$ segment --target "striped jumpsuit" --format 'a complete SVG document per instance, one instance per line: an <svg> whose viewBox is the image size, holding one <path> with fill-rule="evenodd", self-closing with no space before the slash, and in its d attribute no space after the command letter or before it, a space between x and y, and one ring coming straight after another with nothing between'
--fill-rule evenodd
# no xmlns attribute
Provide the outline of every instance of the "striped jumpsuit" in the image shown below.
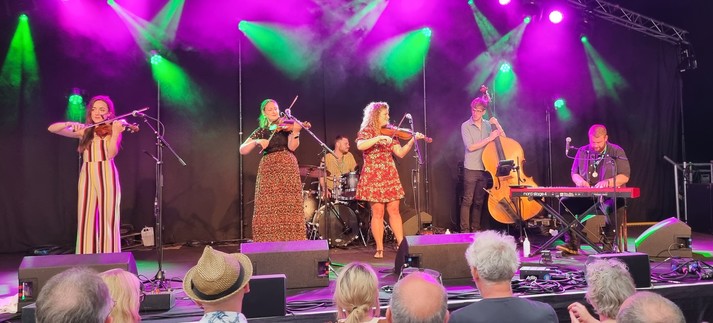
<svg viewBox="0 0 713 323"><path fill-rule="evenodd" d="M120 206L121 192L118 172L113 159L108 157L109 136L102 138L95 136L90 145L83 153L83 162L80 173L78 187L78 232L76 248L76 254L103 253L121 252L120 233Z"/></svg>

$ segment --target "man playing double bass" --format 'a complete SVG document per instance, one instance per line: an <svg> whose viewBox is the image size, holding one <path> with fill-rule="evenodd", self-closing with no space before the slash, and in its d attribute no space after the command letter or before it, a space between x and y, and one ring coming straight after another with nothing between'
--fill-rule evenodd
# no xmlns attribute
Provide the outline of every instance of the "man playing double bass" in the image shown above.
<svg viewBox="0 0 713 323"><path fill-rule="evenodd" d="M472 232L481 230L481 220L486 190L486 180L490 176L486 173L482 158L484 147L499 136L505 137L505 133L495 117L491 117L487 122L483 122L483 116L486 111L488 101L482 97L478 97L471 102L470 106L472 116L461 125L461 134L465 148L463 182L463 195L460 208L460 233Z"/></svg>

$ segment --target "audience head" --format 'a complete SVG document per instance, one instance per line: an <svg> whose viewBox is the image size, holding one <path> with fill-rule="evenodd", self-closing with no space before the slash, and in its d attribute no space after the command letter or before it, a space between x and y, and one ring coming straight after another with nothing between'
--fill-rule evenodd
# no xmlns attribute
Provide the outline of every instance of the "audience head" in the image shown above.
<svg viewBox="0 0 713 323"><path fill-rule="evenodd" d="M390 307L387 311L387 321L397 323L442 323L448 321L449 315L447 308L447 295L444 287L432 276L421 272L416 272L410 274L399 281L394 285L393 292L390 303Z"/></svg>
<svg viewBox="0 0 713 323"><path fill-rule="evenodd" d="M252 263L246 255L239 253L230 254L215 250L211 246L206 246L202 255L197 264L186 273L183 282L183 289L187 296L203 307L206 312L218 310L241 312L243 296L249 291L249 282L253 273Z"/></svg>
<svg viewBox="0 0 713 323"><path fill-rule="evenodd" d="M475 281L487 285L497 283L510 282L519 265L519 259L514 238L509 235L502 234L495 231L489 230L476 233L473 242L467 249L465 254L468 263L474 273L477 272L478 277ZM484 286L477 286L481 288Z"/></svg>
<svg viewBox="0 0 713 323"><path fill-rule="evenodd" d="M620 306L624 301L636 291L633 280L625 264L619 260L614 258L608 259L598 259L590 263L586 267L586 278L588 286L585 297L600 317L615 319Z"/></svg>
<svg viewBox="0 0 713 323"><path fill-rule="evenodd" d="M681 310L676 304L664 297L656 293L643 291L645 292L637 292L625 300L620 309L616 317L616 321L620 323L685 323L685 319Z"/></svg>
<svg viewBox="0 0 713 323"><path fill-rule="evenodd" d="M116 268L106 271L99 274L109 289L110 294L115 303L110 315L114 322L139 322L141 319L139 313L140 304L143 293L141 283L136 275L125 270Z"/></svg>
<svg viewBox="0 0 713 323"><path fill-rule="evenodd" d="M36 307L36 323L57 323L88 322L92 323L111 322L109 315L114 304L107 286L95 271L87 268L78 267L69 269L50 278L43 287L37 298Z"/></svg>
<svg viewBox="0 0 713 323"><path fill-rule="evenodd" d="M359 262L352 262L344 267L338 274L334 295L334 301L336 305L339 319L344 319L346 323L360 322L369 317L379 317L380 313L379 300L379 288L377 275L370 265Z"/></svg>

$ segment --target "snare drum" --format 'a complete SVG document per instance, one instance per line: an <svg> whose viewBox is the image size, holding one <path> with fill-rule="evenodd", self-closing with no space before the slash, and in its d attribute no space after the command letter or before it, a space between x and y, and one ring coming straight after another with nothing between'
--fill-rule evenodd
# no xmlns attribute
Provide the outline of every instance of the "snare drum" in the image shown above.
<svg viewBox="0 0 713 323"><path fill-rule="evenodd" d="M312 191L307 190L303 190L302 193L303 203L303 207L305 219L306 222L312 222L314 216L317 209L318 203L316 198L316 194L313 194Z"/></svg>
<svg viewBox="0 0 713 323"><path fill-rule="evenodd" d="M359 174L356 172L348 172L350 173L343 174L340 179L339 184L341 191L337 199L340 200L350 201L355 199L356 194L357 186L359 179Z"/></svg>

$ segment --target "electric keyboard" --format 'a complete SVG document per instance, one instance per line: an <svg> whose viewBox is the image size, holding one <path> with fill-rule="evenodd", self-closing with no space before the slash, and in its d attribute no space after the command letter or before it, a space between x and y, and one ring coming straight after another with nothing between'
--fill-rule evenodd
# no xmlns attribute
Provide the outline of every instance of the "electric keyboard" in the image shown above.
<svg viewBox="0 0 713 323"><path fill-rule="evenodd" d="M637 187L631 187L611 188L577 187L530 187L518 188L512 187L510 191L512 197L588 197L598 197L602 196L607 197L614 197L616 192L616 197L623 198L638 198L640 195L640 189Z"/></svg>

